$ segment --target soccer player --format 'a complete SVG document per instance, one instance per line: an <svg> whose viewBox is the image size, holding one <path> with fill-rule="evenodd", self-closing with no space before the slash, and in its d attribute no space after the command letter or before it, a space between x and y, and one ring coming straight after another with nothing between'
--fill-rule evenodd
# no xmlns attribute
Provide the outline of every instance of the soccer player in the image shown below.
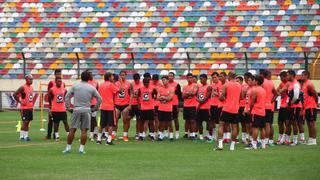
<svg viewBox="0 0 320 180"><path fill-rule="evenodd" d="M131 120L134 116L136 119L136 140L140 139L139 138L138 134L139 130L139 128L143 126L143 122L141 120L140 115L140 111L138 99L138 90L141 86L142 88L142 84L140 80L140 76L139 73L135 73L134 75L133 73L133 82L131 83L132 91L133 92L131 96L131 109L129 112L129 117ZM130 119L129 122L130 123ZM130 126L130 124L128 125Z"/></svg>
<svg viewBox="0 0 320 180"><path fill-rule="evenodd" d="M173 107L172 102L173 104L174 89L169 86L169 77L165 75L161 78L162 80L163 86L159 89L158 93L157 98L160 102L159 107L159 123L160 121L159 128L159 134L158 141L162 141L164 138L164 130L168 128L172 122L172 115ZM170 135L170 140L173 140L173 133L171 130Z"/></svg>
<svg viewBox="0 0 320 180"><path fill-rule="evenodd" d="M126 80L126 75L128 74L124 71L121 71L119 75L119 81L116 82L116 86L120 89L121 88L121 84L123 84L123 88L121 92L119 92L115 99L116 111L117 122L115 128L112 133L112 139L115 139L117 128L119 118L120 120L120 115L122 116L123 122L123 141L127 142L128 140L129 142L128 135L128 131L130 127L130 119L129 112L131 109L131 96L133 92L133 90L132 86L129 81Z"/></svg>
<svg viewBox="0 0 320 180"><path fill-rule="evenodd" d="M265 107L266 111L266 118L265 116L266 124L266 145L273 146L274 144L273 138L274 132L273 126L274 108L274 102L277 96L277 92L274 86L274 84L272 80L271 79L271 72L267 70L265 70L264 72L263 70L262 76L264 79L262 87L266 90L266 98L265 103L266 103Z"/></svg>
<svg viewBox="0 0 320 180"><path fill-rule="evenodd" d="M78 83L71 87L67 94L65 98L65 102L67 110L72 113L71 122L71 126L70 131L68 135L66 148L62 153L71 153L71 148L75 133L77 128L81 128L81 138L79 150L79 154L85 154L84 147L86 143L87 137L87 132L90 127L91 117L91 112L97 111L102 101L101 97L96 89L87 83L90 79L90 74L87 70L81 73L81 82ZM70 101L72 94L74 97L74 110L70 109ZM92 108L91 103L94 96L97 100L97 104Z"/></svg>
<svg viewBox="0 0 320 180"><path fill-rule="evenodd" d="M239 104L241 97L241 86L239 83L235 82L236 74L232 72L229 72L228 76L228 80L230 80L225 84L223 85L222 92L220 96L220 100L224 102L223 104L222 115L221 115L219 128L218 135L219 141L218 145L217 150L222 150L223 148L223 139L224 126L230 124L231 124L232 128L232 139L231 143L230 148L231 151L235 150L236 136L237 138L238 128L238 124L237 115L238 117Z"/></svg>
<svg viewBox="0 0 320 180"><path fill-rule="evenodd" d="M49 103L50 115L53 119L54 125L54 136L56 141L59 141L60 138L59 133L59 127L60 121L62 121L66 132L69 133L69 126L67 120L67 114L65 104L65 96L67 92L65 88L62 83L62 78L60 77L56 77L55 79L55 83L56 85L52 87L49 91L48 95Z"/></svg>
<svg viewBox="0 0 320 180"><path fill-rule="evenodd" d="M287 73L286 71L282 71L279 76L280 76L280 78L281 82L277 88L277 91L280 96L281 100L280 101L280 107L278 115L278 119L279 135L277 143L279 145L284 143L285 141L285 129L286 121L288 121L289 120L287 107L288 95L288 88L290 83L288 82L287 77Z"/></svg>
<svg viewBox="0 0 320 180"><path fill-rule="evenodd" d="M91 123L90 132L90 137L89 137L91 141L94 141L94 137L97 136L98 131L97 124L96 115L97 117L97 111L91 113L91 121L90 125ZM86 70L88 71L90 75L90 79L89 79L88 83L94 87L98 92L99 87L99 83L95 80L94 81L92 73L90 70ZM97 101L94 97L92 100L92 108L96 105Z"/></svg>
<svg viewBox="0 0 320 180"><path fill-rule="evenodd" d="M246 96L246 103L244 111L245 119L246 132L245 137L246 142L244 143L250 146L252 144L249 144L250 140L251 142L253 141L252 136L251 126L252 124L252 117L250 113L250 109L251 97L252 89L254 88L255 84L255 77L250 73L245 73L244 77L245 81L248 86L247 90L246 91L245 98Z"/></svg>
<svg viewBox="0 0 320 180"><path fill-rule="evenodd" d="M302 88L304 95L304 103L305 117L307 122L309 134L309 137L307 145L317 145L316 139L317 135L316 122L317 117L318 99L317 93L315 89L314 84L309 80L310 76L310 72L308 71L303 71L302 74L303 85Z"/></svg>
<svg viewBox="0 0 320 180"><path fill-rule="evenodd" d="M178 120L179 114L179 100L182 99L181 87L178 83L174 81L175 75L173 72L169 72L168 76L169 78L169 86L173 88L174 88L173 105L173 112L172 116L174 123L176 132L175 137L177 139L179 139L179 118ZM170 128L172 128L172 125L170 125Z"/></svg>
<svg viewBox="0 0 320 180"><path fill-rule="evenodd" d="M122 91L123 86L122 88L121 84L119 89L114 83L114 75L108 72L104 75L104 78L105 82L101 84L99 88L99 92L101 95L102 99L102 103L100 109L101 116L100 123L100 127L99 132L97 138L97 144L101 144L102 132L104 128L106 133L107 131L108 137L107 135L106 145L115 145L112 141L112 130L115 125L116 121L115 115L114 96L121 91Z"/></svg>
<svg viewBox="0 0 320 180"><path fill-rule="evenodd" d="M146 131L145 133L146 128L144 127L148 127L150 123L153 124L154 118L154 98L153 98L157 93L155 87L150 85L150 78L144 78L143 81L143 86L138 89L138 94L141 111L141 120L142 122L139 127L139 140L144 140ZM154 133L154 126L150 126L150 137L153 142L155 138Z"/></svg>
<svg viewBox="0 0 320 180"><path fill-rule="evenodd" d="M242 143L246 143L246 131L247 133L245 122L245 118L244 111L246 103L246 99L244 98L240 100L240 105L238 113L238 118L239 122L241 125L241 129L242 135L241 133ZM244 80L242 76L237 76L236 78L236 82L237 82L241 85L241 89L242 97L244 97L248 88L248 86L245 82L244 84ZM239 130L239 127L238 128Z"/></svg>
<svg viewBox="0 0 320 180"><path fill-rule="evenodd" d="M219 82L219 73L217 72L213 72L211 76L211 85L212 89L211 102L210 114L212 125L212 136L215 141L216 139L216 124L219 124L219 120L221 112L220 110L219 112L219 107L218 107L220 102L219 100L220 92L222 89L222 84L220 80Z"/></svg>
<svg viewBox="0 0 320 180"><path fill-rule="evenodd" d="M33 87L31 86L33 82L33 78L31 74L25 76L25 79L26 83L22 86L17 89L13 95L14 99L20 104L20 112L22 120L22 125L20 131L20 141L29 141L31 140L28 135L29 129L29 124L33 119L33 109L34 105L33 92Z"/></svg>
<svg viewBox="0 0 320 180"><path fill-rule="evenodd" d="M51 114L50 109L48 109L48 121L47 130L47 134L45 138L46 140L51 139L52 129L53 125L53 121L52 112ZM56 82L55 81L56 78L62 78L62 73L61 69L56 69L54 72L55 79L53 80L50 81L47 87L47 91L49 94L50 89L55 86L56 86ZM66 84L62 83L62 86L65 87L65 85ZM54 137L54 134L53 135Z"/></svg>
<svg viewBox="0 0 320 180"><path fill-rule="evenodd" d="M193 81L193 77L191 73L188 73L187 75L187 79L188 83L183 89L182 96L184 100L183 109L183 117L185 121L185 132L187 137L186 138L190 137L190 139L195 139L196 131L196 122L197 106L197 102L196 97L198 89L198 87ZM188 133L189 131L190 135L188 137Z"/></svg>
<svg viewBox="0 0 320 180"><path fill-rule="evenodd" d="M222 110L224 103L224 101L220 101L220 96L222 93L222 87L226 82L227 84L227 76L226 72L221 72L219 75L219 79L222 85L220 89L219 87L219 98L220 104L219 102L218 106L220 117L219 115L219 120L220 122L220 118L222 114ZM223 141L225 143L229 143L231 140L231 128L229 123L228 123L224 125Z"/></svg>
<svg viewBox="0 0 320 180"><path fill-rule="evenodd" d="M253 82L257 85L252 89L251 95L250 108L250 113L252 116L252 121L253 119L252 126L252 137L253 135L252 147L247 148L250 149L257 149L257 140L259 129L260 131L261 138L262 144L262 148L264 149L266 148L265 133L265 118L266 112L265 108L266 102L265 104L266 96L266 92L264 88L262 88L262 85L264 80L262 76L255 76L255 82Z"/></svg>
<svg viewBox="0 0 320 180"><path fill-rule="evenodd" d="M206 122L208 127L209 131L207 138L208 143L209 142L212 142L212 131L210 135L210 129L212 130L212 122L208 122L210 121L210 99L212 92L212 88L211 86L207 84L207 76L206 74L202 74L198 77L200 77L200 83L199 88L197 94L197 101L199 104L197 108L197 128L199 132L199 139L202 140L203 140L203 122Z"/></svg>
<svg viewBox="0 0 320 180"><path fill-rule="evenodd" d="M302 106L301 101L300 94L301 89L300 85L296 79L295 76L296 75L295 71L289 69L287 78L290 83L288 89L289 100L288 105L289 110L288 114L289 116L289 120L286 124L286 139L285 143L288 145L290 144L291 126L293 129L293 141L291 145L297 145L298 141L298 135L297 137L298 131L298 123L300 116Z"/></svg>
<svg viewBox="0 0 320 180"><path fill-rule="evenodd" d="M157 93L154 97L155 101L154 102L155 109L154 110L154 131L155 135L153 136L157 137L156 134L157 132L158 134L159 128L159 122L158 113L158 109L160 102L161 101L157 100L157 95L159 90L162 85L159 79L159 75L157 74L153 74L152 77L151 85L154 86L157 91Z"/></svg>

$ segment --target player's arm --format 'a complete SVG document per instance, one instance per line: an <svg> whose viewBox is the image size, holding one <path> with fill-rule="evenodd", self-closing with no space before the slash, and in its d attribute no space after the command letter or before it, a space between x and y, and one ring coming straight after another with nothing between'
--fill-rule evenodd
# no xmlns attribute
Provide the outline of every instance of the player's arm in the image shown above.
<svg viewBox="0 0 320 180"><path fill-rule="evenodd" d="M279 95L276 89L274 88L273 87L272 92L273 96L272 103L276 101L276 100Z"/></svg>
<svg viewBox="0 0 320 180"><path fill-rule="evenodd" d="M221 96L220 94L219 100L221 101L225 101L226 96L226 92L227 88L226 84L225 84L222 89Z"/></svg>
<svg viewBox="0 0 320 180"><path fill-rule="evenodd" d="M48 94L49 108L50 110L52 107L52 100L54 99L54 95L53 94L52 89L50 89Z"/></svg>
<svg viewBox="0 0 320 180"><path fill-rule="evenodd" d="M198 86L194 86L193 90L191 95L194 96L196 96L198 92L198 88L200 88Z"/></svg>
<svg viewBox="0 0 320 180"><path fill-rule="evenodd" d="M19 94L22 94L24 91L24 87L22 86L20 87L14 92L13 96L16 101L21 104L21 102L19 98Z"/></svg>
<svg viewBox="0 0 320 180"><path fill-rule="evenodd" d="M96 89L94 89L93 94L94 98L95 97L97 101L97 103L92 110L93 112L98 110L102 102L102 99L100 95Z"/></svg>
<svg viewBox="0 0 320 180"><path fill-rule="evenodd" d="M245 98L247 91L245 88L242 88L240 96L240 100L246 99Z"/></svg>
<svg viewBox="0 0 320 180"><path fill-rule="evenodd" d="M178 83L175 91L175 93L180 101L182 99L182 95L180 83L179 85Z"/></svg>
<svg viewBox="0 0 320 180"><path fill-rule="evenodd" d="M174 93L175 92L171 91L170 92L168 97L165 97L166 102L167 101L171 101L173 99Z"/></svg>
<svg viewBox="0 0 320 180"><path fill-rule="evenodd" d="M50 81L47 87L47 92L49 92L49 90L53 87L53 83L54 82Z"/></svg>
<svg viewBox="0 0 320 180"><path fill-rule="evenodd" d="M157 99L157 90L154 88L152 92L152 95L153 99Z"/></svg>
<svg viewBox="0 0 320 180"><path fill-rule="evenodd" d="M73 94L74 96L74 87L71 87L69 91L67 93L65 97L65 102L66 108L69 112L73 112L72 111L70 108L71 102L71 98Z"/></svg>
<svg viewBox="0 0 320 180"><path fill-rule="evenodd" d="M203 101L205 102L211 98L212 88L211 86L208 86L207 91L207 93Z"/></svg>
<svg viewBox="0 0 320 180"><path fill-rule="evenodd" d="M318 96L314 86L313 87L310 83L307 87L307 91L308 95L313 97L317 105L318 105Z"/></svg>
<svg viewBox="0 0 320 180"><path fill-rule="evenodd" d="M133 86L134 85L130 84L129 92L130 96L129 107L129 109L131 109L131 105L133 100L134 91Z"/></svg>
<svg viewBox="0 0 320 180"><path fill-rule="evenodd" d="M250 115L251 113L251 112L255 103L256 103L257 98L257 94L255 90L253 90L251 94L250 110Z"/></svg>
<svg viewBox="0 0 320 180"><path fill-rule="evenodd" d="M294 83L293 92L293 97L291 101L291 104L294 104L295 102L299 97L300 90L300 86L296 83L295 85Z"/></svg>

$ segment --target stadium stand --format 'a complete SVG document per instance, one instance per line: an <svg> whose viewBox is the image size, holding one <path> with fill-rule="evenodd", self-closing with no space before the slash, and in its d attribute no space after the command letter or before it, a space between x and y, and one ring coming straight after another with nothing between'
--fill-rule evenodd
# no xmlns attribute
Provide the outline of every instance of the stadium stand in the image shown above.
<svg viewBox="0 0 320 180"><path fill-rule="evenodd" d="M18 0L10 1L0 0L0 78L19 79L23 77L23 68L26 67L26 73L32 73L35 78L52 78L54 69L61 68L65 78L77 78L77 68L84 69L94 69L95 78L100 78L106 69L118 72L123 69L140 72L148 71L154 73L165 74L169 71L174 71L180 76L186 75L189 67L194 74L206 73L210 74L214 70L225 71L234 70L238 73L242 73L247 69L254 73L259 69L270 69L275 76L283 69L294 69L301 72L305 67L305 53L307 53L309 64L318 56L320 42L320 15L319 0L267 0L261 1L217 0L213 1L199 0L172 0L168 1L160 0L131 1L119 0L68 0L64 1L56 0Z"/></svg>

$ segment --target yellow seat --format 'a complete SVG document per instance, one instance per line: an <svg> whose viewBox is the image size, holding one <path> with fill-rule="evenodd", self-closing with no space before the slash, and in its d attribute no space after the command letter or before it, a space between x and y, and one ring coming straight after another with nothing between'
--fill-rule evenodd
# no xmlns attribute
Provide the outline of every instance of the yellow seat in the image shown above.
<svg viewBox="0 0 320 180"><path fill-rule="evenodd" d="M220 56L220 58L227 58L227 53L221 53Z"/></svg>
<svg viewBox="0 0 320 180"><path fill-rule="evenodd" d="M294 31L290 31L288 35L289 37L296 36L296 32Z"/></svg>
<svg viewBox="0 0 320 180"><path fill-rule="evenodd" d="M57 69L58 65L54 63L50 65L50 69Z"/></svg>
<svg viewBox="0 0 320 180"><path fill-rule="evenodd" d="M312 34L312 36L320 36L320 31L313 31Z"/></svg>
<svg viewBox="0 0 320 180"><path fill-rule="evenodd" d="M77 58L75 53L69 53L68 56L69 59L76 59ZM79 56L79 58L80 58L80 57Z"/></svg>
<svg viewBox="0 0 320 180"><path fill-rule="evenodd" d="M89 23L91 22L91 18L90 17L86 17L84 20L84 22Z"/></svg>
<svg viewBox="0 0 320 180"><path fill-rule="evenodd" d="M261 27L259 26L255 26L253 29L254 33L255 32L261 31Z"/></svg>
<svg viewBox="0 0 320 180"><path fill-rule="evenodd" d="M14 64L9 63L5 65L5 69L12 69L13 65Z"/></svg>
<svg viewBox="0 0 320 180"><path fill-rule="evenodd" d="M178 38L174 37L172 38L171 39L172 44L173 43L177 43L178 42Z"/></svg>
<svg viewBox="0 0 320 180"><path fill-rule="evenodd" d="M60 34L56 32L54 33L52 33L52 37L55 38L59 38L60 36Z"/></svg>
<svg viewBox="0 0 320 180"><path fill-rule="evenodd" d="M116 23L119 22L120 18L118 17L114 17L113 19L112 17L112 22Z"/></svg>
<svg viewBox="0 0 320 180"><path fill-rule="evenodd" d="M33 43L37 43L41 41L40 40L39 38L33 38L32 41Z"/></svg>
<svg viewBox="0 0 320 180"><path fill-rule="evenodd" d="M170 20L170 18L168 17L164 17L163 20L163 22L169 22Z"/></svg>
<svg viewBox="0 0 320 180"><path fill-rule="evenodd" d="M192 73L194 75L200 75L200 70L193 70Z"/></svg>
<svg viewBox="0 0 320 180"><path fill-rule="evenodd" d="M45 74L45 70L44 69L40 69L38 72L39 75L41 75Z"/></svg>
<svg viewBox="0 0 320 180"><path fill-rule="evenodd" d="M12 42L8 42L10 43L7 43L6 48L10 48L14 47L14 44Z"/></svg>
<svg viewBox="0 0 320 180"><path fill-rule="evenodd" d="M238 27L231 27L230 30L231 32L235 32L238 31Z"/></svg>
<svg viewBox="0 0 320 180"><path fill-rule="evenodd" d="M38 12L38 9L34 7L32 9L31 7L31 12Z"/></svg>
<svg viewBox="0 0 320 180"><path fill-rule="evenodd" d="M9 8L15 8L16 7L16 3L14 2L10 2L12 3L8 3L7 6Z"/></svg>
<svg viewBox="0 0 320 180"><path fill-rule="evenodd" d="M101 8L105 7L105 3L101 2L98 4L99 9L100 8Z"/></svg>
<svg viewBox="0 0 320 180"><path fill-rule="evenodd" d="M270 52L272 50L268 47L264 47L262 50L264 51L262 52Z"/></svg>
<svg viewBox="0 0 320 180"><path fill-rule="evenodd" d="M235 58L235 54L233 53L227 53L227 58L231 58L229 59Z"/></svg>
<svg viewBox="0 0 320 180"><path fill-rule="evenodd" d="M102 34L103 39L104 38L108 38L109 37L109 33L107 32L103 33Z"/></svg>
<svg viewBox="0 0 320 180"><path fill-rule="evenodd" d="M63 60L57 60L56 59L55 64L59 64L63 63Z"/></svg>
<svg viewBox="0 0 320 180"><path fill-rule="evenodd" d="M238 38L236 37L232 37L230 41L230 42L234 43L238 42Z"/></svg>
<svg viewBox="0 0 320 180"><path fill-rule="evenodd" d="M271 59L271 64L278 64L279 61L275 59L273 59L272 61Z"/></svg>
<svg viewBox="0 0 320 180"><path fill-rule="evenodd" d="M291 0L287 0L284 2L284 6L285 4L287 6L292 4Z"/></svg>
<svg viewBox="0 0 320 180"><path fill-rule="evenodd" d="M22 27L27 28L25 27L30 27L30 23L28 22L24 22L22 25Z"/></svg>
<svg viewBox="0 0 320 180"><path fill-rule="evenodd" d="M79 59L83 59L84 57L83 53L78 53L78 55ZM75 56L76 56L76 55L75 54Z"/></svg>
<svg viewBox="0 0 320 180"><path fill-rule="evenodd" d="M182 27L188 27L188 24L190 23L186 22L181 22L180 25Z"/></svg>
<svg viewBox="0 0 320 180"><path fill-rule="evenodd" d="M171 32L171 28L169 27L168 27L164 29L164 32L168 33Z"/></svg>
<svg viewBox="0 0 320 180"><path fill-rule="evenodd" d="M106 28L99 28L99 32L102 33L106 32Z"/></svg>
<svg viewBox="0 0 320 180"><path fill-rule="evenodd" d="M297 52L302 52L302 48L300 47L296 47L295 50Z"/></svg>
<svg viewBox="0 0 320 180"><path fill-rule="evenodd" d="M220 58L220 55L217 53L212 53L211 58L215 59Z"/></svg>
<svg viewBox="0 0 320 180"><path fill-rule="evenodd" d="M1 50L1 52L8 52L8 48L4 47L2 47Z"/></svg>
<svg viewBox="0 0 320 180"><path fill-rule="evenodd" d="M296 34L296 36L301 36L299 37L304 36L304 32L302 31L297 31Z"/></svg>
<svg viewBox="0 0 320 180"><path fill-rule="evenodd" d="M145 13L145 17L149 17L153 15L154 14L150 11L149 11Z"/></svg>
<svg viewBox="0 0 320 180"><path fill-rule="evenodd" d="M172 64L165 64L164 68L167 70L171 70L172 68Z"/></svg>

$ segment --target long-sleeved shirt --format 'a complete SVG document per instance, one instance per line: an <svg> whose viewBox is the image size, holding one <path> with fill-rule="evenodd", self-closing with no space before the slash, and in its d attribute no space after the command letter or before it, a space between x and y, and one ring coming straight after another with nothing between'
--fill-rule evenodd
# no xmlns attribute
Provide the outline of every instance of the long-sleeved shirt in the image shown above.
<svg viewBox="0 0 320 180"><path fill-rule="evenodd" d="M102 99L100 95L96 89L92 86L86 82L82 81L78 83L71 87L67 94L65 98L66 106L67 109L71 108L70 107L70 100L72 95L74 95L74 111L81 112L90 112L91 110L91 101L94 96L97 100L97 104L94 107L95 112L99 108L102 101Z"/></svg>

